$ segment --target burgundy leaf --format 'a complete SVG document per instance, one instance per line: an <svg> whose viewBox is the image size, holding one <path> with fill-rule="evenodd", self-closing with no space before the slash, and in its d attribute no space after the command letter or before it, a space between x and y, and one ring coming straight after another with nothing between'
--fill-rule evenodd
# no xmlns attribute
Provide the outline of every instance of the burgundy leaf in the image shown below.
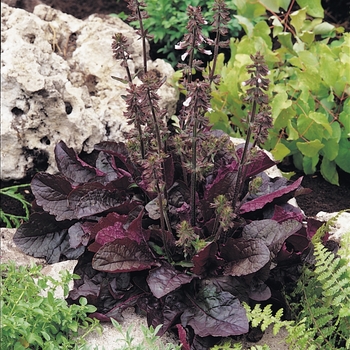
<svg viewBox="0 0 350 350"><path fill-rule="evenodd" d="M218 249L216 242L212 242L198 252L193 258L193 262L194 266L192 271L194 274L201 275L211 270L216 268L224 263L217 255Z"/></svg>
<svg viewBox="0 0 350 350"><path fill-rule="evenodd" d="M118 213L112 212L105 217L100 219L98 223L92 227L91 231L96 234L96 242L102 246L117 239L121 239L126 237L126 232L123 226L127 221L128 217L127 215L119 215Z"/></svg>
<svg viewBox="0 0 350 350"><path fill-rule="evenodd" d="M91 235L86 234L83 229L81 225L82 224L78 222L71 226L68 230L70 247L75 249L81 246L87 246L89 242L90 236Z"/></svg>
<svg viewBox="0 0 350 350"><path fill-rule="evenodd" d="M111 272L124 272L139 271L151 268L151 266L160 265L154 259L148 247L145 243L138 244L134 241L128 238L125 238L120 240L118 239L112 242L105 244L94 256L92 262L93 268L100 271Z"/></svg>
<svg viewBox="0 0 350 350"><path fill-rule="evenodd" d="M144 210L142 206L139 206L139 208L134 208L137 209L141 208L138 213L137 217L133 220L132 220L130 224L127 228L127 237L131 239L136 241L137 243L141 243L141 241L148 241L149 239L150 233L148 230L144 230L142 227L142 219L144 214ZM136 210L133 211L136 212Z"/></svg>
<svg viewBox="0 0 350 350"><path fill-rule="evenodd" d="M48 263L51 264L64 260L71 259L71 260L76 259L84 252L85 248L82 246L77 249L73 249L70 247L68 231L67 223L63 222L61 223L54 220L54 217L46 213L33 213L30 217L29 221L21 225L13 237L15 245L27 254L37 258L45 258Z"/></svg>
<svg viewBox="0 0 350 350"><path fill-rule="evenodd" d="M276 221L278 222L282 222L289 219L293 219L298 221L301 222L304 220L305 216L299 207L295 207L291 205L288 203L285 204L280 206L276 205L275 206L273 215L271 219Z"/></svg>
<svg viewBox="0 0 350 350"><path fill-rule="evenodd" d="M221 255L228 263L225 267L224 275L239 276L244 276L256 272L264 266L270 259L270 251L262 239L243 239L245 238L234 239L230 238L220 248Z"/></svg>
<svg viewBox="0 0 350 350"><path fill-rule="evenodd" d="M34 177L31 183L31 188L34 195L36 199L36 203L40 206L42 206L44 210L55 216L58 221L67 220L65 219L71 220L75 218L74 212L69 207L67 198L72 189L70 182L66 180L63 176L59 175L52 175L45 173L37 173Z"/></svg>
<svg viewBox="0 0 350 350"><path fill-rule="evenodd" d="M115 162L114 157L109 154L102 152L100 152L97 158L96 163L96 168L106 175L104 175L99 182L106 183L110 182L119 178L119 177Z"/></svg>
<svg viewBox="0 0 350 350"><path fill-rule="evenodd" d="M75 216L79 219L85 217L92 216L117 207L121 205L125 200L124 196L121 195L119 191L110 191L105 188L106 187L99 183L88 183L78 187L72 191L68 197L69 205L74 211Z"/></svg>
<svg viewBox="0 0 350 350"><path fill-rule="evenodd" d="M269 287L262 281L255 281L255 283L250 285L249 296L250 299L254 300L259 302L269 300L267 299L271 298L271 291Z"/></svg>
<svg viewBox="0 0 350 350"><path fill-rule="evenodd" d="M181 273L175 269L172 265L163 262L163 265L150 271L147 278L147 282L153 294L156 298L160 298L182 286L182 285L190 283L193 277L184 273Z"/></svg>
<svg viewBox="0 0 350 350"><path fill-rule="evenodd" d="M217 196L223 193L229 195L234 191L234 185L236 180L238 165L234 160L231 164L220 167L216 176L213 182L209 185L207 187L205 191L205 200L211 204Z"/></svg>
<svg viewBox="0 0 350 350"><path fill-rule="evenodd" d="M182 348L182 350L191 350L190 344L188 343L185 329L183 327L181 324L177 324L176 326L178 331L178 335Z"/></svg>
<svg viewBox="0 0 350 350"><path fill-rule="evenodd" d="M280 223L270 219L263 220L256 220L245 226L242 233L242 237L247 239L256 238L263 240L268 247L270 251L273 259L277 255L286 239L301 229L302 225L301 223L295 220L287 220Z"/></svg>
<svg viewBox="0 0 350 350"><path fill-rule="evenodd" d="M313 218L307 218L307 224L306 231L308 239L310 239L311 240L317 231L324 223L324 222L318 220ZM329 236L329 233L326 233L325 237L323 237L322 236L324 244L326 242Z"/></svg>
<svg viewBox="0 0 350 350"><path fill-rule="evenodd" d="M293 183L273 192L259 197L245 203L241 206L240 210L240 214L242 214L258 210L263 208L266 204L271 203L275 200L287 194L289 194L294 191L300 186L302 179L302 177L301 177Z"/></svg>
<svg viewBox="0 0 350 350"><path fill-rule="evenodd" d="M118 158L129 172L131 174L135 173L134 172L134 166L130 160L127 148L123 142L115 143L117 142L106 141L104 141L100 143L95 145L94 148L96 150L102 151L106 153L110 154Z"/></svg>
<svg viewBox="0 0 350 350"><path fill-rule="evenodd" d="M248 332L249 326L245 310L237 298L228 292L222 291L213 285L204 286L195 297L189 297L191 302L191 307L185 310L181 317L182 327L191 326L196 334L201 337L205 337L210 335L216 337L226 337L234 335L240 335Z"/></svg>
<svg viewBox="0 0 350 350"><path fill-rule="evenodd" d="M174 163L172 156L170 154L164 161L164 173L166 188L167 189L171 188L174 182L174 174L175 170Z"/></svg>
<svg viewBox="0 0 350 350"><path fill-rule="evenodd" d="M262 172L270 168L276 164L276 162L271 159L267 154L265 151L259 150L258 152L254 153L254 155L252 159L251 159L246 167L246 177L249 178ZM238 149L236 154L240 155L242 149Z"/></svg>
<svg viewBox="0 0 350 350"><path fill-rule="evenodd" d="M55 146L55 157L58 169L64 176L72 181L74 185L85 183L90 181L96 178L96 176L101 176L105 174L92 167L81 160L73 149L68 147L62 140Z"/></svg>

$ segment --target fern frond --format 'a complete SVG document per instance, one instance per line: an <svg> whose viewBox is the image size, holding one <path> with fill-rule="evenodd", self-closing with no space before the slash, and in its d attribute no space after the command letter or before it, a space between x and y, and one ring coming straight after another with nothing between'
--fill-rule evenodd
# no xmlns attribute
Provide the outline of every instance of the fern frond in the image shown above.
<svg viewBox="0 0 350 350"><path fill-rule="evenodd" d="M344 235L341 244L339 251L340 256L336 256L331 252L321 243L321 239L325 232L329 231L329 226L335 222L336 218L332 218L326 225L322 226L316 234L313 240L314 244L315 267L305 266L302 275L292 296L298 303L291 304L291 307L295 309L297 324L287 327L289 334L287 342L293 344L293 349L309 350L314 349L350 349L350 267L349 244L344 244L344 242L350 243L350 233ZM297 347L294 346L297 341Z"/></svg>

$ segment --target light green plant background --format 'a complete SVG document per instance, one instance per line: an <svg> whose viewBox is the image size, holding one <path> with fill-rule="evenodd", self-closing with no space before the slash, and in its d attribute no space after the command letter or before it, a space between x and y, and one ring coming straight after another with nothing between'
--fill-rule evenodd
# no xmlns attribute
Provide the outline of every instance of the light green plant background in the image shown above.
<svg viewBox="0 0 350 350"><path fill-rule="evenodd" d="M254 24L251 18L255 15L262 15L267 9L278 11L279 5L287 10L290 1L285 0L274 6L272 1L259 1L254 6L245 1L239 2L237 19L247 33L239 40L232 38L230 43L231 57L226 65L222 54L217 71L222 77L220 85L213 91L212 104L213 111L208 115L215 128L221 129L233 136L241 136L245 131L244 121L247 117L247 109L242 108L243 82L249 78L245 68L250 62L250 55L259 51L263 54L270 69L270 87L269 94L274 126L264 147L272 152L276 160L281 160L288 156L292 156L295 166L306 174L314 174L319 163L321 173L326 180L333 184L339 184L337 166L346 172L350 172L350 97L350 33L342 34L343 28L337 28L323 21L323 10L318 1L297 1L304 7L297 11L291 12L288 21L276 15L269 18L272 27L265 20Z"/></svg>

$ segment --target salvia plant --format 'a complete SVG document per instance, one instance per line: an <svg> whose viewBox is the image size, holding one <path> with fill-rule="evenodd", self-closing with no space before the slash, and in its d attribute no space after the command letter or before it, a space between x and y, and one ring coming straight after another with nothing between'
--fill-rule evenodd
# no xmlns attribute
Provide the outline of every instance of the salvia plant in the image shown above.
<svg viewBox="0 0 350 350"><path fill-rule="evenodd" d="M258 146L264 142L272 122L268 103L269 71L260 52L253 54L247 68L249 77L245 82L245 101L250 107L246 120L249 136L244 144L235 146L225 133L212 130L206 115L210 108L211 89L221 80L215 69L219 48L229 44L222 40L229 17L224 0L215 0L212 26L216 39L212 40L203 34L202 27L206 22L199 7L188 6L188 32L176 46L182 53L182 83L187 93L176 124L170 123L165 111L160 108L158 90L165 80L152 70L148 70L145 49L143 69L135 75L129 67L130 56L128 38L118 33L113 36L112 49L114 58L125 68L126 75L125 116L134 127L124 142L105 141L96 145L89 165L61 140L54 149L59 174L38 173L33 179L31 185L35 200L30 220L17 230L13 240L25 252L53 263L67 259L79 259L74 273L80 276L69 294L68 302L75 303L83 296L98 309L89 316L105 321L121 321L123 309L133 306L146 314L149 326L158 327L160 336L170 329L175 331L185 349L207 349L221 337L245 334L249 331L249 323L243 303L268 300L273 294L273 300L284 305L280 290L287 280L297 280L298 265L310 248L311 238L320 224L314 220L306 220L300 209L287 203L289 199L303 192L300 179L293 183L281 177L270 178L263 172L275 164ZM145 46L148 35L141 24L146 15L144 2L129 0L132 20L139 20L140 28L137 32ZM202 62L196 58L197 53L213 55L212 69L205 74ZM195 79L195 72L203 72L203 79Z"/></svg>

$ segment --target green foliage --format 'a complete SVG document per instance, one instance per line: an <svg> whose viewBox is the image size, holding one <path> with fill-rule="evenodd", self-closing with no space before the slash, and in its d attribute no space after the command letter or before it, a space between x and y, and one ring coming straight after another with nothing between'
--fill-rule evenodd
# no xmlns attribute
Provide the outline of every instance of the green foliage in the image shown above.
<svg viewBox="0 0 350 350"><path fill-rule="evenodd" d="M24 185L19 185L7 187L0 189L0 195L8 196L20 202L22 205L26 215L21 216L8 213L4 212L2 208L0 208L0 218L1 222L5 223L7 228L18 228L21 224L23 220L28 222L29 216L29 209L31 204L25 200L24 196L20 193L18 193L18 189L25 187L30 187L30 184L22 184Z"/></svg>
<svg viewBox="0 0 350 350"><path fill-rule="evenodd" d="M287 156L292 156L295 166L307 174L314 174L319 163L321 173L325 179L333 184L338 184L337 166L346 172L350 172L350 163L348 159L350 148L350 85L350 33L341 34L344 28L337 28L323 21L323 11L319 1L296 1L301 6L308 6L289 13L286 17L278 12L278 6L287 10L293 2L287 0L275 1L261 0L254 4L243 1L237 5L237 18L247 34L239 40L230 39L231 59L224 65L224 58L222 54L216 69L222 79L219 86L212 92L212 104L213 112L209 114L210 121L218 128L235 136L245 135L247 126L244 122L247 117L247 109L242 108L242 98L245 89L240 85L249 77L244 67L250 62L250 55L260 50L270 70L270 88L268 93L271 104L274 126L264 147L272 152L276 160L281 160ZM254 22L253 15L263 15L267 9L276 14L270 17L272 27L265 21Z"/></svg>
<svg viewBox="0 0 350 350"><path fill-rule="evenodd" d="M349 335L350 325L350 242L350 232L343 237L341 247L338 253L341 256L336 256L326 248L319 241L314 243L314 256L316 260L315 267L305 267L302 275L292 296L294 298L298 299L298 302L291 305L296 312L296 322L295 326L288 328L289 335L287 339L288 343L293 344L293 349L308 349L312 350L321 349L350 349L350 339Z"/></svg>
<svg viewBox="0 0 350 350"><path fill-rule="evenodd" d="M214 0L209 0L204 4L199 0L176 0L172 1L164 0L144 0L147 6L146 9L150 17L144 20L144 27L149 33L153 35L153 42L159 46L158 53L164 55L169 62L174 66L179 62L180 53L174 51L174 46L181 41L184 35L187 33L186 26L188 22L188 18L186 10L188 5L195 6L201 6L203 13L206 13L206 17L211 20L213 17L212 7L213 7ZM237 19L232 16L232 18L228 24L229 35L232 37L237 36L240 29ZM232 12L236 9L234 0L230 0L225 2ZM205 36L208 36L210 23L202 29ZM139 24L135 22L131 22L131 25L139 27Z"/></svg>
<svg viewBox="0 0 350 350"><path fill-rule="evenodd" d="M161 344L160 337L156 335L162 326L163 325L158 325L156 328L150 327L149 328L141 324L141 329L143 336L142 343L134 344L135 339L133 338L131 326L127 329L126 333L118 322L111 318L111 321L114 326L122 336L121 340L125 342L125 344L123 347L119 347L118 350L146 350L150 349L155 350L180 350L182 346L169 343L165 345Z"/></svg>
<svg viewBox="0 0 350 350"><path fill-rule="evenodd" d="M1 335L0 342L4 348L18 350L27 348L51 350L62 349L77 349L85 343L84 337L98 327L98 321L89 319L86 315L97 310L94 306L88 305L85 298L80 298L80 305L74 305L68 306L65 300L54 298L54 292L59 288L63 288L64 294L68 294L68 284L71 279L78 277L66 271L61 272L61 279L58 281L41 273L41 266L17 266L12 262L0 265L1 281L0 299L1 319L0 331Z"/></svg>

